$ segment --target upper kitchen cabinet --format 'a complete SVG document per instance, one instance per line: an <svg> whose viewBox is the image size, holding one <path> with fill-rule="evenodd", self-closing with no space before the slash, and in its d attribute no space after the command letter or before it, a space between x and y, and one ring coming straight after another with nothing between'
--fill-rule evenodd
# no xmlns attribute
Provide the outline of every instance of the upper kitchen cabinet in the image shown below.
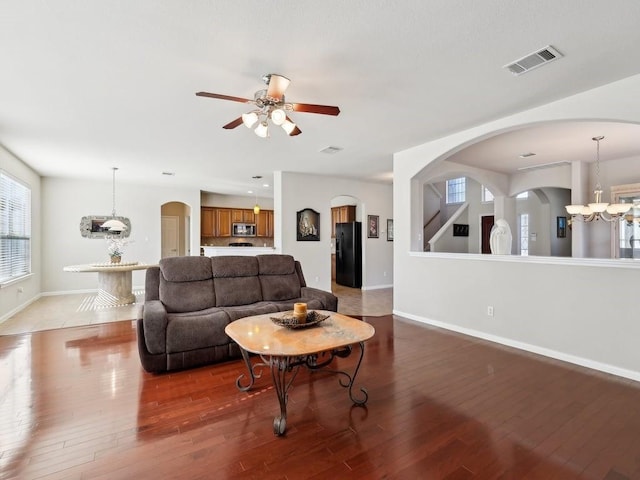
<svg viewBox="0 0 640 480"><path fill-rule="evenodd" d="M216 208L216 231L214 236L219 237L231 237L232 233L232 210L228 208Z"/></svg>
<svg viewBox="0 0 640 480"><path fill-rule="evenodd" d="M272 210L260 210L259 214L256 215L256 237L273 237L273 230L274 218Z"/></svg>
<svg viewBox="0 0 640 480"><path fill-rule="evenodd" d="M245 223L252 224L256 223L255 213L254 215L253 209L232 209L232 223Z"/></svg>
<svg viewBox="0 0 640 480"><path fill-rule="evenodd" d="M216 209L209 207L201 207L201 236L206 237L211 237L215 236L215 221Z"/></svg>

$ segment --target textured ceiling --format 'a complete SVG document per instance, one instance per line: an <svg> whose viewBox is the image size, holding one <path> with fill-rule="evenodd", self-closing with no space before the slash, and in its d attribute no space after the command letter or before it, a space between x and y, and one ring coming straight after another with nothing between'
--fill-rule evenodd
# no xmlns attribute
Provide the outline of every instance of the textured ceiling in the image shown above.
<svg viewBox="0 0 640 480"><path fill-rule="evenodd" d="M255 185L252 175L262 175L269 182L275 170L342 176L376 181L390 181L393 153L447 134L614 81L640 72L640 1L616 0L604 4L596 0L483 1L443 0L393 2L377 0L188 1L162 0L5 0L0 3L0 142L42 175L110 180L112 165L120 168L118 180L199 189L226 194L243 194ZM342 110L338 117L300 113L290 115L304 132L292 139L279 130L263 140L242 126L230 131L220 128L251 108L240 103L196 97L198 90L251 98L262 87L262 74L279 73L291 78L287 101L336 105ZM577 131L575 141L568 137L569 125L560 138L556 129L547 129L543 135L514 132L483 147L494 151L488 167L501 172L500 151L519 152L545 149L554 157L570 157L569 144L579 145L582 154L594 155L590 137L608 132ZM501 67L550 43L565 57L517 78ZM331 156L318 151L330 145L344 148ZM163 171L176 172L174 177L162 176Z"/></svg>

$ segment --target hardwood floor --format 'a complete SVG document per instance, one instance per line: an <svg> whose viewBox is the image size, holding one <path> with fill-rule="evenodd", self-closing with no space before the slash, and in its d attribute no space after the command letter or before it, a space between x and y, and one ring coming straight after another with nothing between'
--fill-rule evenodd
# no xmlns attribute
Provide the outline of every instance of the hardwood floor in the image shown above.
<svg viewBox="0 0 640 480"><path fill-rule="evenodd" d="M279 409L268 372L249 393L238 392L234 381L245 370L240 360L164 375L150 375L141 370L132 321L126 321L0 337L0 479L253 479L387 478L392 479L640 479L640 387L638 383L389 316L363 318L376 328L376 335L369 341L356 385L368 388L369 400L366 408L352 406L346 390L338 385L338 377L326 373L301 371L290 390L287 431L284 437L273 436L272 422ZM340 368L351 368L356 362L352 357L338 360Z"/></svg>

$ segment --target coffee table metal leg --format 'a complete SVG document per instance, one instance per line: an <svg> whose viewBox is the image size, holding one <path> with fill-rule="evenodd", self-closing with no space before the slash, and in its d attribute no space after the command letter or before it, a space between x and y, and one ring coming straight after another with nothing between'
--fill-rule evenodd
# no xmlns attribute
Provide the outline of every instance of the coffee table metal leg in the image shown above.
<svg viewBox="0 0 640 480"><path fill-rule="evenodd" d="M364 355L364 342L359 342L360 350L360 356L358 360L356 367L352 376L345 374L349 381L346 385L340 380L341 386L349 388L349 396L353 403L360 406L366 404L368 398L368 394L367 390L363 387L360 388L360 392L365 396L361 399L356 398L353 394L353 386L358 372Z"/></svg>
<svg viewBox="0 0 640 480"><path fill-rule="evenodd" d="M278 398L280 409L280 415L276 416L273 423L274 430L274 434L279 436L283 435L286 429L288 391L297 374L299 365L300 364L292 365L292 357L282 356L273 356L269 359L274 387ZM291 373L291 377L287 379L288 373Z"/></svg>
<svg viewBox="0 0 640 480"><path fill-rule="evenodd" d="M253 386L256 379L261 377L261 373L256 373L256 368L258 367L267 366L263 363L257 363L256 365L252 365L249 356L248 352L241 347L239 347L244 361L248 371L249 377L249 382L247 386L242 386L242 380L246 375L242 374L237 378L236 383L237 388L241 391L246 391L250 390Z"/></svg>

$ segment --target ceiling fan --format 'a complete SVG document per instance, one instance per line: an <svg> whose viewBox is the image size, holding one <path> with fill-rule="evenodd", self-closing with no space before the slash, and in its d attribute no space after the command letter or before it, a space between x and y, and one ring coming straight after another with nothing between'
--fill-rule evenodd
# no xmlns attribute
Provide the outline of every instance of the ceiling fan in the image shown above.
<svg viewBox="0 0 640 480"><path fill-rule="evenodd" d="M257 126L254 131L257 135L264 138L269 136L269 120L275 125L282 127L289 136L300 135L301 131L287 114L291 112L303 112L337 116L340 112L339 108L335 106L318 105L301 103L286 103L284 94L290 83L290 79L278 74L265 74L262 78L268 88L255 92L253 99L249 99L238 97L206 92L197 92L195 95L255 105L257 108L243 115L223 126L224 129L233 129L242 124L251 129L257 122Z"/></svg>

